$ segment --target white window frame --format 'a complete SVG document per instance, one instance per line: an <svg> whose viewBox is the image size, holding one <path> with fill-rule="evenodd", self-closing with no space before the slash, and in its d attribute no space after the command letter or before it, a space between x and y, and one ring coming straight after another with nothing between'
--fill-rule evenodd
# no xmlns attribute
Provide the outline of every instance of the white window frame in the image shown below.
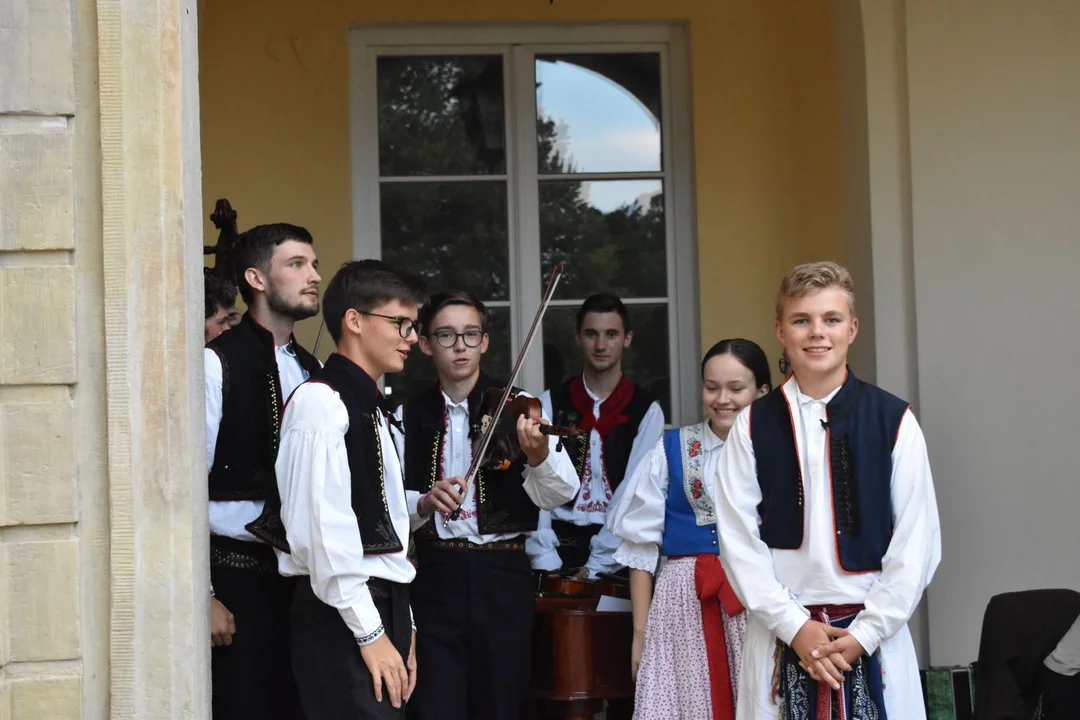
<svg viewBox="0 0 1080 720"><path fill-rule="evenodd" d="M683 24L611 24L585 23L568 25L530 24L461 26L457 25L353 26L349 34L349 85L352 195L352 246L354 258L381 257L381 230L377 131L376 60L380 55L471 54L503 54L506 105L507 169L508 219L511 241L508 250L510 296L513 309L510 357L516 357L542 297L544 280L535 272L521 272L520 254L539 258L539 206L535 130L536 101L531 62L522 62L522 55L586 52L659 52L661 57L663 125L662 142L667 249L667 286L669 361L672 389L670 423L680 425L700 420L700 339L697 246L687 34ZM517 384L536 393L543 387L542 328L524 362ZM644 298L628 301L628 306L649 301ZM518 121L521 113L530 120Z"/></svg>

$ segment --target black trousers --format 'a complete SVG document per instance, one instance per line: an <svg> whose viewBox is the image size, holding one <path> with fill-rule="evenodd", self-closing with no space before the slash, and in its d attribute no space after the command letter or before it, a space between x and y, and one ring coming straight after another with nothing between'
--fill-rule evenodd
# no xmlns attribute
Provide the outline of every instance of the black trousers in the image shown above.
<svg viewBox="0 0 1080 720"><path fill-rule="evenodd" d="M213 648L211 657L212 677L212 713L215 720L303 720L290 660L289 637L289 618L295 580L278 575L272 549L265 545L216 538L212 540L211 578L216 598L233 614L236 628L231 645Z"/></svg>
<svg viewBox="0 0 1080 720"><path fill-rule="evenodd" d="M417 541L418 572L411 588L417 630L418 687L408 708L409 720L518 720L530 679L532 630L535 611L535 583L528 558L523 549L442 549Z"/></svg>
<svg viewBox="0 0 1080 720"><path fill-rule="evenodd" d="M291 629L293 667L304 711L311 720L354 720L399 719L405 717L404 702L399 710L393 707L385 684L382 689L382 702L375 701L372 677L362 657L359 646L337 609L325 604L315 596L307 577L299 579L294 595ZM407 663L412 633L409 612L408 586L373 578L367 583L388 637L401 655L403 663Z"/></svg>

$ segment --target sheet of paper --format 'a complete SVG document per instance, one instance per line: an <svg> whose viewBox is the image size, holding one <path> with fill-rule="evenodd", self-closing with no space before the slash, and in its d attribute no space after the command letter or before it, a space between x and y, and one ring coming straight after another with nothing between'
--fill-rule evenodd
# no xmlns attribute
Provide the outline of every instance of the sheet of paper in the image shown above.
<svg viewBox="0 0 1080 720"><path fill-rule="evenodd" d="M629 599L618 598L611 596L602 595L599 599L597 611L604 612L630 612L632 609L632 605Z"/></svg>

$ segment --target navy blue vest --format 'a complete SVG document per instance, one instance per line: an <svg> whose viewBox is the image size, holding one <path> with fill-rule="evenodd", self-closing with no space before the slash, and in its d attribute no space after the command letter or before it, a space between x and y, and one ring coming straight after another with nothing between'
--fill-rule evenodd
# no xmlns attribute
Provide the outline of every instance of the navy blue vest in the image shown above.
<svg viewBox="0 0 1080 720"><path fill-rule="evenodd" d="M704 487L704 482L711 482L710 478L703 478L704 458L703 438L706 431L703 424L666 430L664 434L664 447L668 467L669 481L666 503L662 553L666 557L718 554L717 528L713 506Z"/></svg>
<svg viewBox="0 0 1080 720"><path fill-rule="evenodd" d="M891 503L892 452L908 403L871 384L859 381L849 369L847 380L826 407L828 465L831 482L837 557L841 568L849 572L867 572L880 570L892 536L893 510ZM804 483L800 459L796 450L794 428L798 420L784 395L782 386L752 403L750 429L762 498L757 510L761 518L760 535L764 543L773 549L796 549L802 546L805 517Z"/></svg>

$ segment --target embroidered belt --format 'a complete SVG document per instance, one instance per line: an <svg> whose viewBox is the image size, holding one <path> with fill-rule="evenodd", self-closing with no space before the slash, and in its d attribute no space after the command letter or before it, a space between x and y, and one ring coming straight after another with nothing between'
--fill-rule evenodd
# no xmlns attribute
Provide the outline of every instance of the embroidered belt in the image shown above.
<svg viewBox="0 0 1080 720"><path fill-rule="evenodd" d="M839 716L839 720L847 720L848 716L847 711L848 699L846 689L846 683L842 683L839 689L833 691L826 681L821 681L818 685L815 713L816 720L832 720L833 716L832 712L834 700ZM862 605L827 605L807 606L812 619L827 625L831 625L835 622L841 620L850 621L860 612L864 609Z"/></svg>
<svg viewBox="0 0 1080 720"><path fill-rule="evenodd" d="M696 556L694 579L696 592L701 604L703 628L710 679L710 691L715 718L722 720L733 720L735 716L734 696L732 688L725 629L721 608L731 617L743 612L744 608L727 579L718 556L710 553Z"/></svg>
<svg viewBox="0 0 1080 720"><path fill-rule="evenodd" d="M217 535L210 535L210 567L237 569L264 572L277 572L278 568L277 558L273 548L262 542L256 542L244 541Z"/></svg>
<svg viewBox="0 0 1080 720"><path fill-rule="evenodd" d="M444 550L466 551L487 550L501 550L522 551L526 548L524 540L512 539L479 544L459 539L453 540L426 540L418 544L421 547Z"/></svg>
<svg viewBox="0 0 1080 720"><path fill-rule="evenodd" d="M366 584L370 594L374 600L391 600L397 595L403 592L407 594L408 584L391 581L384 578L376 577L369 577Z"/></svg>
<svg viewBox="0 0 1080 720"><path fill-rule="evenodd" d="M567 521L552 519L551 526L557 537L561 547L567 548L590 547L591 539L604 527L600 524L590 524L586 526L580 526Z"/></svg>

